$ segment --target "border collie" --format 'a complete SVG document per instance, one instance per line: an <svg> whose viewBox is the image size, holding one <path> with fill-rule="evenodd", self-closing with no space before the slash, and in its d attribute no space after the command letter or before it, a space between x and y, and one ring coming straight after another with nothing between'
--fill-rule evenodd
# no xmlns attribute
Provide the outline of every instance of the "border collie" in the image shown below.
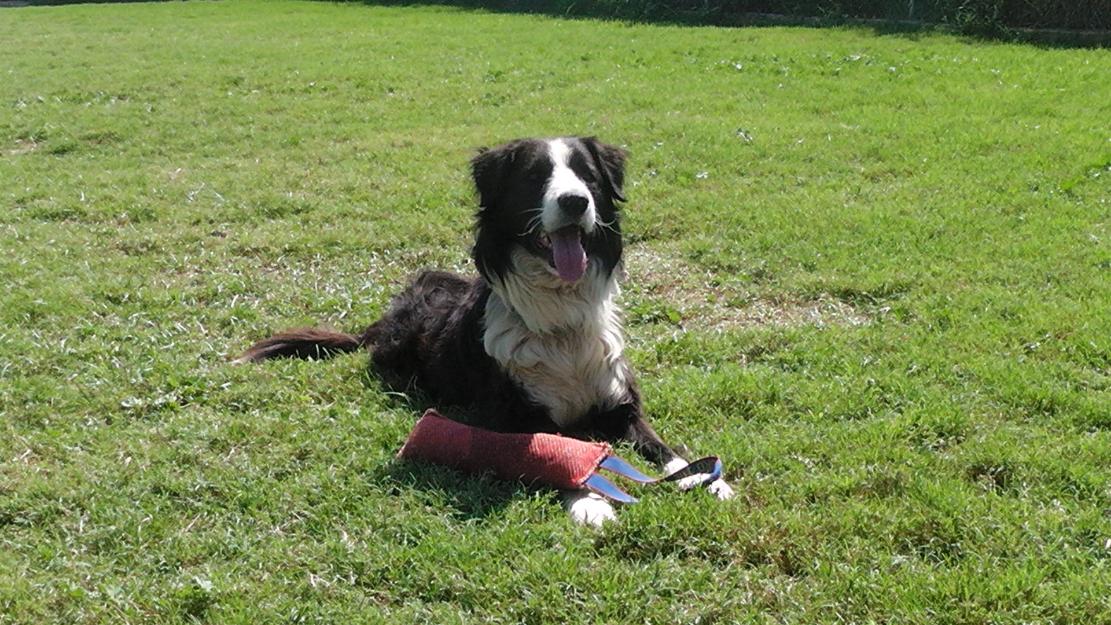
<svg viewBox="0 0 1111 625"><path fill-rule="evenodd" d="M617 202L624 202L625 151L592 138L520 139L492 149L481 149L470 163L480 205L475 218L473 259L480 275L474 279L437 271L425 271L394 299L384 316L357 336L317 329L293 329L256 343L236 361L250 362L275 357L319 357L362 349L370 349L372 368L391 388L417 387L437 402L474 407L483 427L510 432L557 432L573 436L631 443L643 457L669 473L688 464L662 440L644 418L639 392L625 356L620 311L616 302L622 257L622 240ZM612 504L587 490L564 493L564 503L575 521L596 526L615 518ZM733 490L720 478L706 485L720 499L731 498ZM689 489L707 483L706 475L684 478L679 487Z"/></svg>

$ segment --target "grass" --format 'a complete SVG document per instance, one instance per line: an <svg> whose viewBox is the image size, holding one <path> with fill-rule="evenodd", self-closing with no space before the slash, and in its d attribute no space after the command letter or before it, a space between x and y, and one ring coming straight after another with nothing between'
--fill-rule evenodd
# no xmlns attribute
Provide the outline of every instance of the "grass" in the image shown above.
<svg viewBox="0 0 1111 625"><path fill-rule="evenodd" d="M2 10L0 76L0 374L0 623L356 622L453 623L1111 623L1111 181L1111 56L1105 51L978 43L943 35L883 36L861 29L667 27L421 8L275 1L161 3ZM412 403L384 392L357 357L234 368L225 359L268 331L315 321L353 329L373 319L408 275L429 264L466 270L472 196L465 167L474 147L510 138L564 133L596 134L630 148L628 331L648 410L665 438L723 457L739 497L722 505L704 494L639 489L644 500L600 533L571 525L549 492L396 463L392 457L415 418Z"/></svg>

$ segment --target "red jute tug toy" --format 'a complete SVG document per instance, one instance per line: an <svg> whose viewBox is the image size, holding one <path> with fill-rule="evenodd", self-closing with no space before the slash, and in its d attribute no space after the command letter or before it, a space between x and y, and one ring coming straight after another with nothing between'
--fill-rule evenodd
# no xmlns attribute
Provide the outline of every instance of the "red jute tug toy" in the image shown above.
<svg viewBox="0 0 1111 625"><path fill-rule="evenodd" d="M632 503L637 501L596 471L604 469L641 483L676 480L698 474L705 474L707 483L721 477L723 463L716 457L703 458L672 474L660 479L650 478L613 454L610 445L600 442L590 442L547 433L499 433L455 422L430 409L419 420L398 454L399 458L443 465L471 473L490 472L502 479L544 484L561 489L587 488L615 501Z"/></svg>

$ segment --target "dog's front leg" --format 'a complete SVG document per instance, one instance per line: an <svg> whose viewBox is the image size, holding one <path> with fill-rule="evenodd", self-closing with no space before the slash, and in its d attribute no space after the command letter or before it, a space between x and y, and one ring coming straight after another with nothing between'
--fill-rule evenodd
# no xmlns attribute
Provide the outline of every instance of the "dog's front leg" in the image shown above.
<svg viewBox="0 0 1111 625"><path fill-rule="evenodd" d="M609 440L630 442L641 456L660 467L668 475L687 466L690 463L665 444L644 417L639 406L635 404L627 404L614 409L603 415L598 421L602 429L601 433ZM711 477L707 474L697 474L676 481L681 490L689 490L703 484L707 484L707 489L722 501L734 497L734 491L722 477L706 483Z"/></svg>

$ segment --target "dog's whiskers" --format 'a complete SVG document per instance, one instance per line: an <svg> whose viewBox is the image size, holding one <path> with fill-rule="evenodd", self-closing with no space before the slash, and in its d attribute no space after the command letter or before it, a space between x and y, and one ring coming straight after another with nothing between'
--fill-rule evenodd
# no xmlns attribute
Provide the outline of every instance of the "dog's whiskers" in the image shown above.
<svg viewBox="0 0 1111 625"><path fill-rule="evenodd" d="M541 209L533 209L527 212L536 212L537 214L526 223L525 230L517 235L519 236L526 236L532 234L541 226L542 214L540 214Z"/></svg>
<svg viewBox="0 0 1111 625"><path fill-rule="evenodd" d="M606 222L600 219L596 219L596 224L601 227L609 230L616 235L621 235L614 226L617 220L616 218L608 222Z"/></svg>

